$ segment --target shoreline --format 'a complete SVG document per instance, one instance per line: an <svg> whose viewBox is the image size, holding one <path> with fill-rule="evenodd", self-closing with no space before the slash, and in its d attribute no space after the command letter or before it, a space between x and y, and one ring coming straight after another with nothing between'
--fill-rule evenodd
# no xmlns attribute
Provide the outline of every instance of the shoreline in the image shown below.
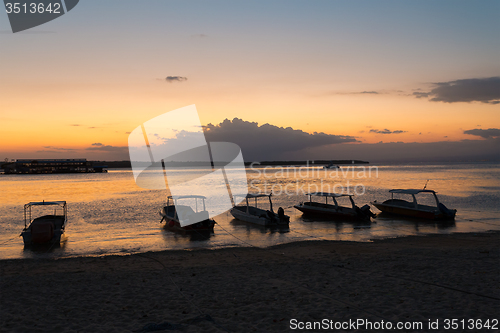
<svg viewBox="0 0 500 333"><path fill-rule="evenodd" d="M441 233L431 233L415 235L401 235L393 237L373 238L366 241L336 240L321 239L321 238L293 241L265 247L255 246L247 243L234 246L214 247L199 247L180 249L168 249L157 251L135 252L126 252L103 254L94 254L53 257L48 258L38 257L9 258L3 259L0 258L0 263L8 261L18 261L61 260L85 258L118 257L124 257L145 254L172 254L176 255L188 252L188 253L210 251L229 251L233 249L275 250L281 247L293 247L299 244L315 243L352 244L363 244L386 243L395 242L399 240L409 240L439 237L448 237L456 235L462 235L466 236L470 235L497 234L500 236L500 230L491 229L479 232L463 232ZM46 253L43 247L33 251L35 252Z"/></svg>
<svg viewBox="0 0 500 333"><path fill-rule="evenodd" d="M326 319L341 321L363 318L373 321L409 321L427 324L429 320L439 320L442 326L445 318L497 320L500 306L500 231L480 233L462 233L399 237L365 242L310 240L283 244L265 248L240 247L215 249L176 250L95 257L80 257L53 259L4 259L0 267L2 303L10 305L1 307L0 332L78 332L145 332L149 329L177 325L185 332L256 332L290 332L290 320L312 322ZM425 332L430 330L425 328L410 331ZM435 332L449 331L440 326Z"/></svg>

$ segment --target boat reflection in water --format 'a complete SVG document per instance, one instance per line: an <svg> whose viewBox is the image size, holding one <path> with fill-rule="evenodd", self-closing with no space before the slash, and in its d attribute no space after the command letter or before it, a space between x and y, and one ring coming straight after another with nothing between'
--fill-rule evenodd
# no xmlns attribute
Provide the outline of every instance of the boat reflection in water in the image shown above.
<svg viewBox="0 0 500 333"><path fill-rule="evenodd" d="M411 226L413 231L417 233L423 232L428 233L431 229L438 230L449 230L456 227L455 219L441 219L435 220L418 218L400 215L391 214L390 213L381 212L377 214L377 219L379 223L396 224L403 227L406 226Z"/></svg>
<svg viewBox="0 0 500 333"><path fill-rule="evenodd" d="M261 234L276 233L286 233L290 232L290 228L289 224L278 224L270 225L266 226L252 223L248 223L235 218L233 218L230 222L233 227L239 230L246 230L247 234L252 233L256 231L260 232Z"/></svg>

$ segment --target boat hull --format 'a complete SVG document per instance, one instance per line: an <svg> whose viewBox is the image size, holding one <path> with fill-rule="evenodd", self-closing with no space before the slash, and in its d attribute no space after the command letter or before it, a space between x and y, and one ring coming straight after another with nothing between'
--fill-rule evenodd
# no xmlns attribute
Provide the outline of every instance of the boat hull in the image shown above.
<svg viewBox="0 0 500 333"><path fill-rule="evenodd" d="M384 213L401 216L405 216L415 218L425 219L432 220L452 220L455 218L456 210L449 210L452 214L446 214L442 213L439 209L431 210L422 210L413 208L405 207L383 203L371 202L374 206Z"/></svg>
<svg viewBox="0 0 500 333"><path fill-rule="evenodd" d="M308 215L312 215L338 219L366 219L359 217L357 213L351 210L346 212L346 209L342 210L336 211L332 209L317 207L302 205L296 205L293 207L300 211L304 214Z"/></svg>
<svg viewBox="0 0 500 333"><path fill-rule="evenodd" d="M162 218L161 222L165 221L164 229L176 232L188 233L193 232L213 232L215 221L209 218L208 212L206 211L194 212L190 206L180 205L167 205L162 208L159 213ZM192 223L181 227L179 216L184 216L186 221L190 222Z"/></svg>
<svg viewBox="0 0 500 333"><path fill-rule="evenodd" d="M182 227L178 221L174 219L168 217L164 217L165 222L164 229L175 232L189 233L194 232L213 232L215 223L215 220L209 219L190 225Z"/></svg>
<svg viewBox="0 0 500 333"><path fill-rule="evenodd" d="M21 232L21 236L23 237L23 241L25 246L49 244L59 244L63 235L66 222L66 216L49 215L45 216L39 217L33 220L30 225Z"/></svg>
<svg viewBox="0 0 500 333"><path fill-rule="evenodd" d="M271 222L269 218L256 216L254 215L243 212L238 209L234 208L230 210L231 215L236 219L246 222L256 224L256 225L267 226L271 225Z"/></svg>
<svg viewBox="0 0 500 333"><path fill-rule="evenodd" d="M242 206L233 207L230 211L231 215L236 219L246 222L262 226L273 226L282 225L284 226L289 224L289 217L285 215L281 217L277 214L253 207L250 207L251 212L249 213L246 212L246 207ZM273 217L274 215L274 219L270 218L269 215L270 213Z"/></svg>
<svg viewBox="0 0 500 333"><path fill-rule="evenodd" d="M25 246L42 245L46 244L50 245L55 244L60 244L61 239L63 234L64 234L64 230L54 230L53 235L49 240L45 241L33 241L33 236L31 232L31 230L27 229L22 231L21 236L23 237L23 241Z"/></svg>

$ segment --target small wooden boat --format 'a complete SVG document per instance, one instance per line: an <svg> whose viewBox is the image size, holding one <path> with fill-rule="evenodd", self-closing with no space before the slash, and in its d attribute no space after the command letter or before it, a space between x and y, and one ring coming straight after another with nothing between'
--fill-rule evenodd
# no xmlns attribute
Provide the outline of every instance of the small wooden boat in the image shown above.
<svg viewBox="0 0 500 333"><path fill-rule="evenodd" d="M324 166L323 169L339 169L339 166L338 165L334 165L332 160L328 165Z"/></svg>
<svg viewBox="0 0 500 333"><path fill-rule="evenodd" d="M390 199L380 203L376 201L371 203L382 212L391 214L419 218L435 220L447 220L454 219L457 211L456 209L448 209L444 204L440 203L435 191L425 189L421 190L415 189L394 189L389 191L392 195ZM436 205L434 206L418 204L416 196L421 193L425 193L433 195ZM394 194L410 195L412 197L412 201L402 200L404 199L394 198Z"/></svg>
<svg viewBox="0 0 500 333"><path fill-rule="evenodd" d="M209 214L206 209L205 202L206 197L199 195L188 195L184 196L168 196L167 201L167 205L162 208L159 213L162 218L160 222L166 221L164 228L171 231L186 232L195 232L208 231L213 232L215 221L209 218ZM195 203L195 209L188 205L177 204L179 200L184 200L186 199L194 199ZM203 209L198 209L198 199L201 199Z"/></svg>
<svg viewBox="0 0 500 333"><path fill-rule="evenodd" d="M242 221L264 226L288 225L290 217L284 214L284 209L280 207L277 213L274 213L271 198L272 194L247 194L245 197L246 201L246 205L235 206L229 211L234 218ZM270 209L266 210L257 207L257 198L268 197L269 201ZM255 206L249 206L249 199L255 199ZM235 195L235 197L239 195Z"/></svg>
<svg viewBox="0 0 500 333"><path fill-rule="evenodd" d="M31 202L25 205L24 206L24 213L25 225L20 235L23 237L24 245L28 246L40 244L59 244L62 236L64 232L67 221L67 206L66 201L55 201L47 202L43 201L41 202ZM35 206L54 206L54 213L51 215L44 215L32 219L32 208Z"/></svg>
<svg viewBox="0 0 500 333"><path fill-rule="evenodd" d="M353 195L349 194L342 194L323 192L315 192L313 193L308 193L309 198L309 202L303 202L293 207L306 214L321 216L328 218L345 219L367 220L370 221L370 217L376 216L370 211L370 208L367 204L360 208L354 203ZM340 206L337 200L341 198L348 198L352 207ZM321 203L312 201L313 196L325 198L325 203ZM332 198L332 203L328 203L328 198Z"/></svg>

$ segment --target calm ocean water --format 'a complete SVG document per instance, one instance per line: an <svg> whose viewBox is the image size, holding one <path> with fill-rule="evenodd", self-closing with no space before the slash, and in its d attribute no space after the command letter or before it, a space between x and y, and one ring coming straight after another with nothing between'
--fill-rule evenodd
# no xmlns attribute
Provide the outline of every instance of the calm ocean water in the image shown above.
<svg viewBox="0 0 500 333"><path fill-rule="evenodd" d="M18 175L0 175L0 191L2 198L0 205L0 259L15 258L89 256L116 254L125 254L172 249L216 248L252 245L262 247L302 240L343 240L364 242L372 239L438 233L471 232L482 232L490 230L500 230L500 163L476 163L472 164L342 166L339 170L324 170L315 166L303 167L262 167L246 168L250 192L263 191L274 193L273 201L275 212L280 205L291 218L289 229L268 229L237 221L228 213L217 215L214 233L207 238L202 238L198 235L182 235L163 230L158 211L165 201L166 191L141 189L135 184L131 170L111 170L107 173L98 174ZM422 188L428 179L427 188L437 191L440 199L448 208L454 208L458 210L455 222L446 224L397 218L379 217L372 223L335 222L306 218L292 206L308 198L303 194L312 191L348 191L359 194L354 198L359 207L374 200L382 201L389 198L388 190L394 188ZM18 237L24 225L23 206L29 201L64 200L68 202L68 226L60 247L34 251L23 247L22 237ZM373 213L379 211L372 206Z"/></svg>

